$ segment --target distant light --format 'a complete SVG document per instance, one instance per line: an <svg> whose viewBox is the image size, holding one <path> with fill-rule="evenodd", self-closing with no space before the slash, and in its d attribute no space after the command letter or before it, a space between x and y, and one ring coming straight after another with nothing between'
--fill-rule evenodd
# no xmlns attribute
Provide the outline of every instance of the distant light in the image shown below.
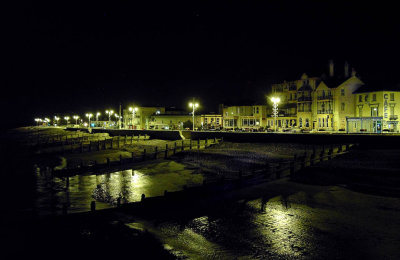
<svg viewBox="0 0 400 260"><path fill-rule="evenodd" d="M271 100L273 103L279 103L280 102L280 98L278 97L272 97Z"/></svg>

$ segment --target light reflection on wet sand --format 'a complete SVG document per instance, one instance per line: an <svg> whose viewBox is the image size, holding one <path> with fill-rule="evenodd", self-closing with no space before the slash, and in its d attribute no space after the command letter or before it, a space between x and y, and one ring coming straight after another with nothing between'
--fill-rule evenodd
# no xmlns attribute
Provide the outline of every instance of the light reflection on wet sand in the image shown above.
<svg viewBox="0 0 400 260"><path fill-rule="evenodd" d="M172 161L144 164L139 168L98 175L88 175L74 176L69 178L69 184L68 188L66 178L52 178L48 176L37 174L37 194L36 207L41 214L60 214L63 205L68 205L68 211L72 213L76 212L89 211L91 201L95 200L97 209L109 208L115 205L119 196L122 203L140 201L142 193L147 197L162 196L167 189L170 192L182 190L183 186L201 185L204 177L198 174L192 174L192 170L185 169L183 165Z"/></svg>

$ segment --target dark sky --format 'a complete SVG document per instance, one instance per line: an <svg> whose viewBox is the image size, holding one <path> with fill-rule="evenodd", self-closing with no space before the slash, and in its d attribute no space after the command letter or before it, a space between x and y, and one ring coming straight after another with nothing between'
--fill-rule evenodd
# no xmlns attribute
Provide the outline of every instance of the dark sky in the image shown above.
<svg viewBox="0 0 400 260"><path fill-rule="evenodd" d="M400 22L395 4L378 2L358 4L336 1L275 1L271 4L264 1L209 1L161 1L133 1L128 5L110 1L106 4L94 3L88 4L52 1L56 3L20 3L4 12L6 29L2 32L6 44L4 61L6 66L1 104L2 111L11 111L5 121L9 125L30 124L35 116L41 117L101 110L111 107L116 109L121 101L124 107L132 104L186 107L189 99L193 97L199 98L204 111L216 111L219 103L241 104L257 102L262 103L271 83L299 78L304 71L311 76L319 76L326 72L328 61L333 58L342 73L343 63L346 59L365 81L372 80L392 85L396 83L399 70Z"/></svg>

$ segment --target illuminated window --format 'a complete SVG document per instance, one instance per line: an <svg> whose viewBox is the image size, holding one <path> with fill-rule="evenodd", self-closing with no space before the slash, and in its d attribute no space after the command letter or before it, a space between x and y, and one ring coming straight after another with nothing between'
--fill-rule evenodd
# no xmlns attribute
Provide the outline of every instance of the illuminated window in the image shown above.
<svg viewBox="0 0 400 260"><path fill-rule="evenodd" d="M256 108L256 113L259 114L259 107Z"/></svg>
<svg viewBox="0 0 400 260"><path fill-rule="evenodd" d="M377 117L378 115L378 111L377 107L372 107L371 110L371 116L373 117Z"/></svg>
<svg viewBox="0 0 400 260"><path fill-rule="evenodd" d="M299 118L299 127L302 127L302 118Z"/></svg>
<svg viewBox="0 0 400 260"><path fill-rule="evenodd" d="M369 101L368 100L368 95L365 95L365 102Z"/></svg>
<svg viewBox="0 0 400 260"><path fill-rule="evenodd" d="M306 118L305 123L305 127L309 127L309 120L310 119Z"/></svg>
<svg viewBox="0 0 400 260"><path fill-rule="evenodd" d="M344 96L345 94L345 90L343 89L341 89L341 96Z"/></svg>
<svg viewBox="0 0 400 260"><path fill-rule="evenodd" d="M359 95L359 102L362 102L362 95Z"/></svg>
<svg viewBox="0 0 400 260"><path fill-rule="evenodd" d="M394 101L394 93L390 93L390 101Z"/></svg>

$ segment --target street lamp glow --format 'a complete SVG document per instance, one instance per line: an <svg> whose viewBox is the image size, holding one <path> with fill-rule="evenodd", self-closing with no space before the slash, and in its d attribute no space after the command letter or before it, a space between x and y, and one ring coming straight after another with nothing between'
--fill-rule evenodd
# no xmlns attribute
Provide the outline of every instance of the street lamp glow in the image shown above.
<svg viewBox="0 0 400 260"><path fill-rule="evenodd" d="M115 112L112 110L106 110L106 114L108 114L109 120L109 126L111 122L111 115Z"/></svg>
<svg viewBox="0 0 400 260"><path fill-rule="evenodd" d="M57 126L58 124L58 120L59 122L60 117L54 116L54 121L55 119Z"/></svg>
<svg viewBox="0 0 400 260"><path fill-rule="evenodd" d="M41 123L42 121L42 119L38 118L33 119L36 121L38 127L40 121Z"/></svg>
<svg viewBox="0 0 400 260"><path fill-rule="evenodd" d="M74 114L73 119L77 120L76 121L76 125L77 125L77 121L79 118L79 116L75 115Z"/></svg>
<svg viewBox="0 0 400 260"><path fill-rule="evenodd" d="M90 128L90 123L91 117L94 115L92 113L88 113L87 112L86 117L88 117L89 122L89 126Z"/></svg>
<svg viewBox="0 0 400 260"><path fill-rule="evenodd" d="M193 122L193 126L192 131L196 130L195 129L195 121L194 123L195 117L194 118L195 113L195 109L199 107L199 105L196 101L196 104L194 101L189 103L189 107L193 109L192 112Z"/></svg>
<svg viewBox="0 0 400 260"><path fill-rule="evenodd" d="M273 114L275 118L275 131L276 133L277 124L278 108L278 103L280 102L280 98L278 97L272 97L271 100L273 103Z"/></svg>
<svg viewBox="0 0 400 260"><path fill-rule="evenodd" d="M98 121L98 117L102 114L99 112L97 112L96 115L96 121Z"/></svg>
<svg viewBox="0 0 400 260"><path fill-rule="evenodd" d="M132 125L132 130L134 126L134 121L135 115L138 110L138 108L136 107L129 107L128 111L129 110L131 113L132 111L132 121L131 119Z"/></svg>
<svg viewBox="0 0 400 260"><path fill-rule="evenodd" d="M69 118L69 116L65 116L64 118L67 122L67 126L69 123L70 116Z"/></svg>

